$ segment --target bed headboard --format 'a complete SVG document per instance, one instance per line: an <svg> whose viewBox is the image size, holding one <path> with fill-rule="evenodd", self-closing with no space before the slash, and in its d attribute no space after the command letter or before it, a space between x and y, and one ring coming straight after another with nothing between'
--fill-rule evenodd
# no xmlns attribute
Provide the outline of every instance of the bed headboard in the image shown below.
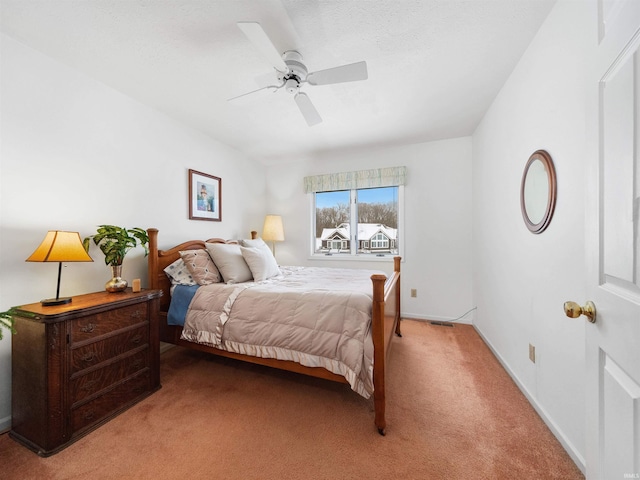
<svg viewBox="0 0 640 480"><path fill-rule="evenodd" d="M158 250L158 229L150 227L147 231L149 238L148 273L149 288L154 289L162 289L163 295L160 299L160 312L168 312L170 301L170 291L171 283L164 271L165 268L175 261L180 258L180 251L186 250L205 249L205 243L238 243L234 240L227 241L221 238L213 238L206 240L192 240L184 242L167 250ZM251 231L251 238L257 238L257 231Z"/></svg>

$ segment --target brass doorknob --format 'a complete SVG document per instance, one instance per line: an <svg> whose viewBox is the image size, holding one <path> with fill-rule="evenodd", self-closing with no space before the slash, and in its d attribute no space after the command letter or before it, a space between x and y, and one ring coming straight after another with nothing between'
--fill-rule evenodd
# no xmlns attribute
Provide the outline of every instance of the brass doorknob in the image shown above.
<svg viewBox="0 0 640 480"><path fill-rule="evenodd" d="M576 318L581 315L585 315L590 323L596 323L596 311L595 304L591 301L587 301L585 305L581 306L577 303L572 301L564 302L564 310L566 315L571 318Z"/></svg>

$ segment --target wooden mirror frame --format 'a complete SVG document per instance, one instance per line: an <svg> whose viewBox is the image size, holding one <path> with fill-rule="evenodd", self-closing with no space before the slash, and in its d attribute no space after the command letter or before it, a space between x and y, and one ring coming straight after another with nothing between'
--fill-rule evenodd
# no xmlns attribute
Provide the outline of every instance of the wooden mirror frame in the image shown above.
<svg viewBox="0 0 640 480"><path fill-rule="evenodd" d="M524 169L521 184L520 198L522 215L527 228L534 234L542 233L548 226L553 216L555 208L557 192L557 184L555 168L551 156L544 150L538 150L530 156ZM542 218L539 222L535 223L531 219L526 207L525 198L525 187L531 166L536 161L540 161L543 165L547 175L548 185L548 191L545 212Z"/></svg>

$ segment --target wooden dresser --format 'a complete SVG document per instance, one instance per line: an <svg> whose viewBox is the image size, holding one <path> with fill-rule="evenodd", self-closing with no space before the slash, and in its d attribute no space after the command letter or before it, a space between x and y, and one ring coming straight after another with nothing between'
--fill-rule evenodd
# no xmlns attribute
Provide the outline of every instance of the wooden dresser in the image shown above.
<svg viewBox="0 0 640 480"><path fill-rule="evenodd" d="M135 294L129 290L117 293L99 292L73 297L72 303L58 306L43 306L39 303L17 307L14 317L17 334L12 336L12 426L9 436L42 456L48 456L57 452L160 388L158 317L160 290L143 290Z"/></svg>

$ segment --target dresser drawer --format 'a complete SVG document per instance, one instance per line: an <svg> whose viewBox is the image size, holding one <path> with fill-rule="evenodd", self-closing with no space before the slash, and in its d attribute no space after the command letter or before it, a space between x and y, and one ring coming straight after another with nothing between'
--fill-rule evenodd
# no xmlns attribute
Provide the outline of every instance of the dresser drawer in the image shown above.
<svg viewBox="0 0 640 480"><path fill-rule="evenodd" d="M103 335L140 322L146 321L148 317L148 307L147 303L141 303L132 305L109 311L100 313L71 321L71 342L76 343Z"/></svg>
<svg viewBox="0 0 640 480"><path fill-rule="evenodd" d="M145 368L149 367L149 348L145 345L141 350L132 352L132 355L122 357L117 361L96 370L92 370L87 373L72 377L70 384L71 403L72 405L128 377Z"/></svg>
<svg viewBox="0 0 640 480"><path fill-rule="evenodd" d="M90 367L94 366L142 346L148 345L149 335L149 328L147 323L138 327L99 341L87 344L77 348L72 348L71 353L71 375Z"/></svg>
<svg viewBox="0 0 640 480"><path fill-rule="evenodd" d="M102 395L76 408L73 408L71 412L71 427L74 435L84 428L94 425L112 414L126 407L140 396L150 392L150 374L148 368L138 375L117 386L112 389L107 391Z"/></svg>

